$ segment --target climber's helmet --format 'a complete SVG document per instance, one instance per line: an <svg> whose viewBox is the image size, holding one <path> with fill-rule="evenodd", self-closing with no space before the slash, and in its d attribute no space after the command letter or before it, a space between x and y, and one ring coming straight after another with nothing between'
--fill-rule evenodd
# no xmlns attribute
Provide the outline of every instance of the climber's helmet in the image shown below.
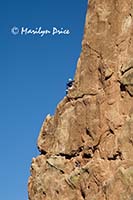
<svg viewBox="0 0 133 200"><path fill-rule="evenodd" d="M73 80L70 78L69 77L68 82L71 82Z"/></svg>

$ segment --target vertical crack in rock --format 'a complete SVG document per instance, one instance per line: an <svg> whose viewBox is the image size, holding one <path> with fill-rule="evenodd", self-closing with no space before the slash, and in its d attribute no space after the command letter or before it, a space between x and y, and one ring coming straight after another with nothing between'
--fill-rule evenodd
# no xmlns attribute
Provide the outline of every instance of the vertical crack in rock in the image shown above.
<svg viewBox="0 0 133 200"><path fill-rule="evenodd" d="M31 170L31 175L28 182L28 188L29 200L98 200L129 200L133 199L133 110L133 16L133 0L102 0L89 0L86 17L84 34L82 44L82 50L77 65L73 86L68 92L68 94L58 105L54 116L48 115L45 120L40 131L37 144L38 148L41 153L38 157L32 159Z"/></svg>

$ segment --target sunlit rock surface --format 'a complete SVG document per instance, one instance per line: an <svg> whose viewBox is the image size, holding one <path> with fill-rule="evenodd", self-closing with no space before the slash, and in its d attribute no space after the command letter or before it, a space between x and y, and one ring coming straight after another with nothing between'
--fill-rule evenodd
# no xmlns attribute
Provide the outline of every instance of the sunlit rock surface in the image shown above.
<svg viewBox="0 0 133 200"><path fill-rule="evenodd" d="M133 200L133 0L90 0L87 11L85 25L85 29L82 44L82 51L78 61L75 76L75 81L72 88L69 90L68 94L58 105L54 116L47 116L42 126L38 139L38 147L41 153L37 158L33 158L31 168L31 175L29 178L28 186L29 200Z"/></svg>

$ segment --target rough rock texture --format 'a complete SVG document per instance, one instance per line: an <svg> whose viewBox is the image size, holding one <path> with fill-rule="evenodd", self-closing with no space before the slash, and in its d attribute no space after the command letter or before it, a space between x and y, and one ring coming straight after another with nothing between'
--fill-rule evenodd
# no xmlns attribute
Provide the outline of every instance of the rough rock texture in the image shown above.
<svg viewBox="0 0 133 200"><path fill-rule="evenodd" d="M28 184L29 200L133 200L133 0L90 0L86 16L85 29L82 45L82 51L77 66L74 85L69 91L67 96L58 105L54 116L47 116L42 126L38 140L38 147L41 153L37 158L33 158L31 168L31 174Z"/></svg>

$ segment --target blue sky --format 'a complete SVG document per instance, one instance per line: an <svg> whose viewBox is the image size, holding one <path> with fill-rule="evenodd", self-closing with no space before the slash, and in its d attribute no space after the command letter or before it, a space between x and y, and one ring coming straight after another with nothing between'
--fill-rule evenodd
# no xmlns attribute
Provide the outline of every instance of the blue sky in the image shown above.
<svg viewBox="0 0 133 200"><path fill-rule="evenodd" d="M0 196L2 200L27 200L27 184L30 173L30 166L32 158L38 155L39 153L36 146L36 143L40 128L44 119L48 113L53 114L57 105L65 95L65 90L66 82L69 77L74 77L77 61L81 51L81 43L83 35L84 26L87 4L87 0L45 0L29 1L25 0L21 1L13 0L1 0L0 4L0 53L1 57L0 62L0 89L1 93L0 98L0 135L1 133L0 146L1 161L0 170ZM21 35L21 29L22 27L34 29L39 28L52 30L53 27L67 29L71 30L69 35L55 35L49 34L42 37L38 34ZM19 33L14 35L10 32L13 26L18 27Z"/></svg>

